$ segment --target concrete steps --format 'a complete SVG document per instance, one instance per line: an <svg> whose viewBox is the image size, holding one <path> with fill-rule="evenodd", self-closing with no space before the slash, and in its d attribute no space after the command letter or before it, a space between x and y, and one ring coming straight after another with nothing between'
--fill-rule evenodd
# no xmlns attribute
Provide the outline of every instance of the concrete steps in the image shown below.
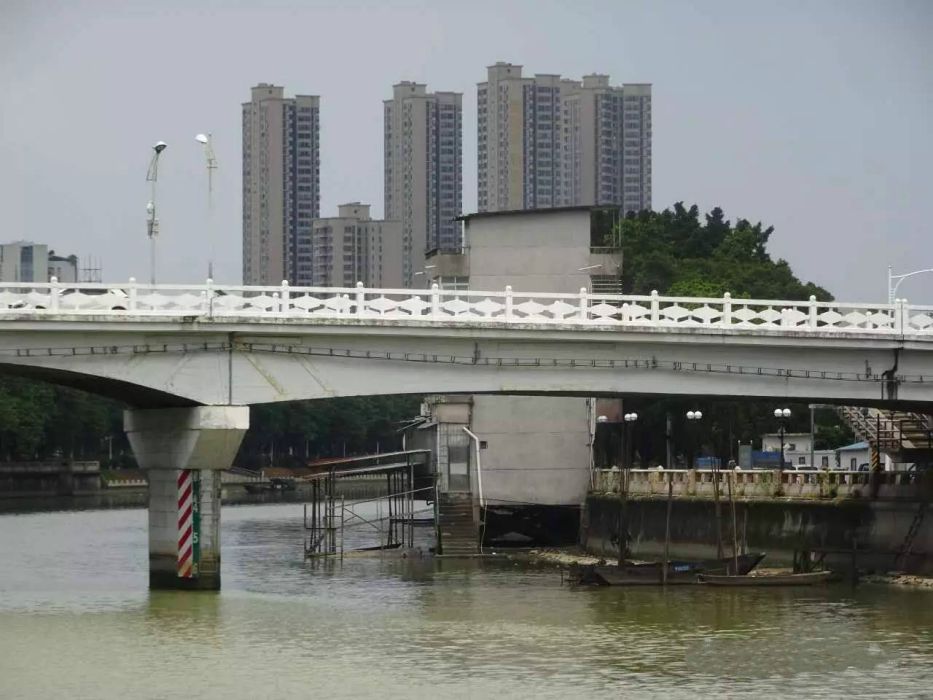
<svg viewBox="0 0 933 700"><path fill-rule="evenodd" d="M442 555L447 556L471 556L476 554L478 550L477 529L473 519L473 507L471 502L456 500L452 501L442 501L439 505L439 527L441 535Z"/></svg>

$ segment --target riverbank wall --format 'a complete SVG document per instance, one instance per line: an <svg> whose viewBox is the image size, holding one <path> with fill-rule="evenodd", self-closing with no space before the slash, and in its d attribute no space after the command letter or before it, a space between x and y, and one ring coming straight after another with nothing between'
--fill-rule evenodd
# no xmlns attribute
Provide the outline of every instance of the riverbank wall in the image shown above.
<svg viewBox="0 0 933 700"><path fill-rule="evenodd" d="M740 499L735 502L735 536L733 540L732 510L727 499L720 501L720 524L725 556L731 555L733 541L746 550L768 552L767 563L772 566L792 566L796 553L809 552L810 558L823 557L826 566L843 570L851 569L854 546L856 566L861 570L879 572L896 570L933 575L933 511L917 517L923 507L923 501L874 501L863 499L820 500L785 498L763 499ZM668 504L666 497L637 495L623 499L616 493L593 493L588 496L581 518L580 542L587 551L612 559L618 556L620 521L624 522L630 555L635 558L652 559L663 555ZM708 558L717 555L717 522L715 501L709 498L676 497L671 500L670 535L670 556L681 558ZM918 524L908 555L902 551L911 529Z"/></svg>
<svg viewBox="0 0 933 700"><path fill-rule="evenodd" d="M143 472L126 473L126 478L112 478L85 490L61 490L54 488L52 480L46 483L47 488L27 490L23 489L0 491L0 513L29 512L40 512L50 510L86 510L102 508L132 508L148 506L148 486ZM228 505L268 503L304 503L312 500L311 485L307 482L296 482L293 489L274 489L251 493L247 488L247 484L268 484L266 480L242 479L237 475L225 475L222 490L222 503ZM387 494L387 483L384 475L363 475L336 479L335 492L337 496L352 501L383 497Z"/></svg>

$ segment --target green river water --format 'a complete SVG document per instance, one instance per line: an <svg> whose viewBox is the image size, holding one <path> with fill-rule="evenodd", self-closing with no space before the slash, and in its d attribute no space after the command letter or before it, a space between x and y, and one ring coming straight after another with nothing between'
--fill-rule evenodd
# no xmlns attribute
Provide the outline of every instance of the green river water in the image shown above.
<svg viewBox="0 0 933 700"><path fill-rule="evenodd" d="M223 516L223 590L219 594L147 591L146 512L142 508L0 515L0 698L442 698L495 697L561 698L638 697L695 698L933 697L933 592L873 586L772 590L728 590L694 587L572 590L562 585L559 571L510 561L466 561L354 556L339 562L304 562L301 505L225 506Z"/></svg>

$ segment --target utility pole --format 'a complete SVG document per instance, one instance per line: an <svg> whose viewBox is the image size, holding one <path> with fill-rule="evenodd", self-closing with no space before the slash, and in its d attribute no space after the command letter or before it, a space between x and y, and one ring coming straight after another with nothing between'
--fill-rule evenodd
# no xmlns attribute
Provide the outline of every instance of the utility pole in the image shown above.
<svg viewBox="0 0 933 700"><path fill-rule="evenodd" d="M207 207L207 220L209 244L208 279L213 280L214 276L213 262L215 253L213 199L213 172L218 167L212 144L212 133L205 134L201 133L196 135L195 140L203 145L205 157L208 180Z"/></svg>
<svg viewBox="0 0 933 700"><path fill-rule="evenodd" d="M147 181L151 183L150 190L150 197L147 207L147 231L150 244L150 284L155 285L156 281L156 253L155 240L159 231L159 224L156 207L156 192L157 186L159 157L168 145L161 140L152 146L154 153L151 159L147 173Z"/></svg>

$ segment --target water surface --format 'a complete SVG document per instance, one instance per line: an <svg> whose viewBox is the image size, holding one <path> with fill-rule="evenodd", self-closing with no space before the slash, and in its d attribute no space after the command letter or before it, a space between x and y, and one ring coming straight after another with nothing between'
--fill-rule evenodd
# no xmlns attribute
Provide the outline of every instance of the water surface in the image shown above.
<svg viewBox="0 0 933 700"><path fill-rule="evenodd" d="M772 590L722 590L691 587L569 590L556 570L508 561L485 562L353 556L341 562L304 562L301 505L224 507L222 593L148 592L147 587L146 512L141 509L0 515L0 698L165 698L178 694L210 698L299 697L607 697L658 696L684 699L715 694L739 698L806 697L925 697L933 695L933 593L876 586ZM346 546L372 541L349 533Z"/></svg>

